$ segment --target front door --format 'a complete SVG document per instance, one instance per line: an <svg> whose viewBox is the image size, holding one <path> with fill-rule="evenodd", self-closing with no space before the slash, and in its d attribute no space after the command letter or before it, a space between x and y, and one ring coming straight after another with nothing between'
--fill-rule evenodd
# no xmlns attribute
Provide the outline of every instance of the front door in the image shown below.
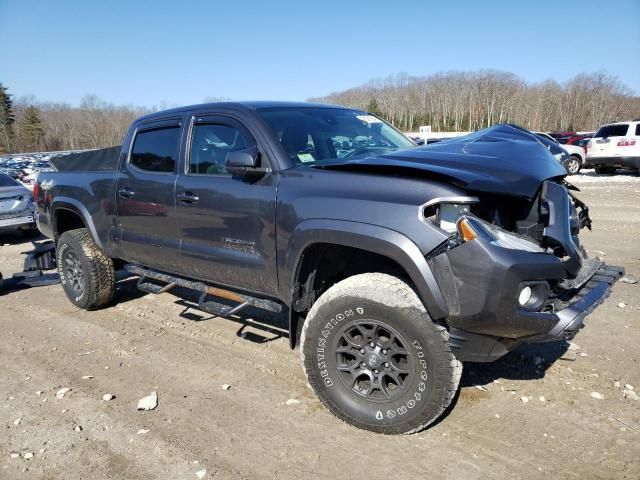
<svg viewBox="0 0 640 480"><path fill-rule="evenodd" d="M259 145L261 167L268 171L261 178L250 180L233 176L224 168L227 153L257 145L256 141L247 128L238 121L226 116L197 116L192 118L184 166L180 170L176 185L176 213L181 234L181 264L185 276L201 279L258 293L277 294L275 227L276 178L270 171L268 159Z"/></svg>
<svg viewBox="0 0 640 480"><path fill-rule="evenodd" d="M140 126L135 133L130 154L119 174L116 187L116 199L119 236L118 255L125 260L153 268L179 273L179 248L180 238L175 217L175 185L179 160L181 128L180 120L173 119Z"/></svg>

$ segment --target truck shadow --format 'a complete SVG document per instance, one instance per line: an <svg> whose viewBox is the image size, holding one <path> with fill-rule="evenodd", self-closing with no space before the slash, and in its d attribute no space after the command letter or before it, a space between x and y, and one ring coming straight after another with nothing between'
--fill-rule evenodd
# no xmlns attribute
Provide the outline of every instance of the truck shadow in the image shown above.
<svg viewBox="0 0 640 480"><path fill-rule="evenodd" d="M9 232L0 234L0 245L19 245L23 244L27 246L31 244L35 245L35 241L36 242L47 239L38 232L34 232L31 236L17 231L14 232Z"/></svg>
<svg viewBox="0 0 640 480"><path fill-rule="evenodd" d="M483 394L479 391L474 388L484 389L495 381L506 380L533 380L543 378L548 368L561 358L569 363L575 360L575 356L567 355L569 343L562 341L536 344L524 344L495 362L489 363L476 363L470 362L464 363L463 372L459 388L451 403L442 416L437 419L433 426L437 425L449 415L456 405L462 395L468 401L470 397L478 399L473 393ZM489 387L490 390L496 387Z"/></svg>
<svg viewBox="0 0 640 480"><path fill-rule="evenodd" d="M465 363L461 383L461 387L483 386L500 379L513 380L530 380L543 378L548 368L567 353L569 343L562 341L534 344L524 344L503 357L492 363Z"/></svg>
<svg viewBox="0 0 640 480"><path fill-rule="evenodd" d="M251 342L260 344L266 343L283 338L288 338L288 318L286 310L278 314L250 307L246 307L243 311L225 318L226 320L241 324L235 336ZM174 287L168 294L176 297L173 303L183 308L178 315L181 319L197 322L213 320L219 318L198 308L198 300L200 293L186 288ZM136 288L138 278L125 271L117 271L116 276L116 303L122 303L140 298L149 294ZM222 299L215 299L221 303L228 303Z"/></svg>

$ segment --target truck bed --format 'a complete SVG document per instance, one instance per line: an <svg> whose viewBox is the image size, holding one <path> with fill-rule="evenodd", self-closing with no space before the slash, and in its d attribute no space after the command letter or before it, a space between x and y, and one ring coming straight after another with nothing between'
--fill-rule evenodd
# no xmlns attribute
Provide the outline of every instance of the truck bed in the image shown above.
<svg viewBox="0 0 640 480"><path fill-rule="evenodd" d="M58 171L113 171L117 170L118 166L119 155L121 150L121 145L107 148L63 155L54 158L50 161Z"/></svg>

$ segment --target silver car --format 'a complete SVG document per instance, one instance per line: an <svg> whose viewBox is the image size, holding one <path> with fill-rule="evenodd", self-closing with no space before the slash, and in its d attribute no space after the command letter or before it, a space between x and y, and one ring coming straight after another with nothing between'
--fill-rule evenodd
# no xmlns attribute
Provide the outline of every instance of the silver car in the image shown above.
<svg viewBox="0 0 640 480"><path fill-rule="evenodd" d="M18 229L29 235L37 233L35 221L33 200L32 193L24 186L6 174L0 174L0 233L4 233L8 231L14 231Z"/></svg>

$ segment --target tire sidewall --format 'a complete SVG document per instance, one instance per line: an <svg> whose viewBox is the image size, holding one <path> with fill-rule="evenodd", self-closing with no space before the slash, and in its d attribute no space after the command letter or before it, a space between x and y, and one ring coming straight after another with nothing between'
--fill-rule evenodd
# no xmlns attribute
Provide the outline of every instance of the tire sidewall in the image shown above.
<svg viewBox="0 0 640 480"><path fill-rule="evenodd" d="M89 273L90 269L89 262L80 244L70 235L63 235L59 240L56 251L56 263L61 283L66 295L73 304L81 308L85 308L90 302L90 294L92 287L90 284L91 278ZM79 260L81 265L84 277L84 288L81 295L77 295L67 279L63 268L65 255L69 250L73 252Z"/></svg>
<svg viewBox="0 0 640 480"><path fill-rule="evenodd" d="M310 386L338 417L347 416L350 423L375 431L391 431L404 432L424 423L433 409L435 418L439 412L439 404L434 397L434 384L438 367L434 347L434 339L426 325L431 322L426 313L412 307L400 306L389 306L363 297L346 296L333 299L319 308L303 339L305 366ZM388 325L400 334L413 360L413 369L409 376L410 382L406 391L398 398L390 401L378 402L367 400L351 390L343 381L338 370L335 349L339 337L347 325L354 320L374 320Z"/></svg>

